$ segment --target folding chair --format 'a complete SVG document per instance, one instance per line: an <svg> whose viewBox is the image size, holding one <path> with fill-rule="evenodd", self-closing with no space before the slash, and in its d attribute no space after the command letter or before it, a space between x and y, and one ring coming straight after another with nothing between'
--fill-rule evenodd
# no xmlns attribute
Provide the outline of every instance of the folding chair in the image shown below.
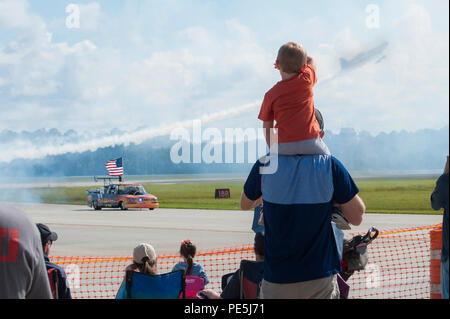
<svg viewBox="0 0 450 319"><path fill-rule="evenodd" d="M228 273L222 276L221 281L221 287L222 291L224 290L227 285L230 281L231 280L231 276L235 274L235 272L231 272L233 273Z"/></svg>
<svg viewBox="0 0 450 319"><path fill-rule="evenodd" d="M259 262L246 260L242 260L240 264L240 272L239 270L240 278L240 299L256 299L259 295L260 285L263 278L264 264L263 262Z"/></svg>
<svg viewBox="0 0 450 319"><path fill-rule="evenodd" d="M155 275L149 275L133 271L126 271L126 276L116 296L116 299L178 299L180 295L184 300L185 296L185 291L184 270L178 270L170 273Z"/></svg>
<svg viewBox="0 0 450 319"><path fill-rule="evenodd" d="M49 268L51 269L47 269L47 273L49 281L52 294L54 299L58 299L58 278L57 271L59 271L55 268Z"/></svg>
<svg viewBox="0 0 450 319"><path fill-rule="evenodd" d="M194 276L186 276L185 279L185 299L198 299L197 294L200 291L204 289L204 278L202 278ZM182 295L180 295L180 299L183 299Z"/></svg>

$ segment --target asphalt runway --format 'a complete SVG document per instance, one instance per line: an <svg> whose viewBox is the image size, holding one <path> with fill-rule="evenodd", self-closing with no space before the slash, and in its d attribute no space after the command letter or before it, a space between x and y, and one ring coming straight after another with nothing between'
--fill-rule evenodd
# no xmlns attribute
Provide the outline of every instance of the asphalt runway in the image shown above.
<svg viewBox="0 0 450 319"><path fill-rule="evenodd" d="M54 231L58 233L59 238L52 246L51 254L55 256L131 256L133 248L141 242L151 243L155 248L158 254L177 254L180 242L184 239L188 238L197 245L197 250L214 249L252 243L254 234L251 228L254 211L204 210L181 209L131 210L123 211L115 209L104 209L100 211L95 211L87 206L43 204L8 204L18 208L29 214L34 221L46 224ZM367 231L369 227L376 226L380 231L394 229L433 225L442 222L442 215L412 215L366 214L361 225L344 232L347 234Z"/></svg>

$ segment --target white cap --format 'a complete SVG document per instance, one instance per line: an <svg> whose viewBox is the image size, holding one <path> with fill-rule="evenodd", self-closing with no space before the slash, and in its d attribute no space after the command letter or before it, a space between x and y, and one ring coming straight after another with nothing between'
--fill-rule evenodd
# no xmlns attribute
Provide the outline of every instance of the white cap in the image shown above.
<svg viewBox="0 0 450 319"><path fill-rule="evenodd" d="M152 261L156 260L156 254L154 249L152 245L144 243L140 244L134 248L133 255L133 259L135 263L137 263L141 264L143 258L148 257L150 261Z"/></svg>

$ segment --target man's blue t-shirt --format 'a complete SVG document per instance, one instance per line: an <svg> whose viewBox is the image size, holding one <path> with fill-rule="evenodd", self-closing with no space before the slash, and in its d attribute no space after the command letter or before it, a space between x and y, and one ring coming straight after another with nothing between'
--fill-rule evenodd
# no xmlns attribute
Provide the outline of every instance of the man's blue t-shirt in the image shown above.
<svg viewBox="0 0 450 319"><path fill-rule="evenodd" d="M349 173L339 161L332 156L324 155L308 155L288 156L278 155L278 168L274 174L260 174L260 167L264 165L259 161L254 165L244 186L244 193L251 200L256 200L263 195L265 238L264 280L275 283L291 283L307 281L331 276L341 271L341 265L331 221L332 207L333 200L341 205L351 200L359 191Z"/></svg>

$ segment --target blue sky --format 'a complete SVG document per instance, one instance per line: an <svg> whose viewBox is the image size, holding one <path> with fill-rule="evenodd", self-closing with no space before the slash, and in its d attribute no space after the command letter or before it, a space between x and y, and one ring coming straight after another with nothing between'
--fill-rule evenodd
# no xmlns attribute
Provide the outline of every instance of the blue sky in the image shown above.
<svg viewBox="0 0 450 319"><path fill-rule="evenodd" d="M414 131L425 128L441 128L448 124L449 107L448 74L449 67L448 0L418 1L324 1L180 1L124 1L0 0L0 130L35 130L41 128L56 128L60 130L94 131L115 127L125 130L166 125L176 121L193 119L205 114L233 108L262 100L264 95L280 78L272 65L279 47L287 41L300 42L317 61L319 80L332 77L332 81L318 85L315 90L316 107L323 112L328 129L337 132L344 127L354 127L357 131L366 130L373 134L398 130ZM384 42L389 43L381 62L370 61L349 72L340 72L339 58L349 59ZM210 124L220 126L258 127L262 124L256 120L258 112L256 107L253 112L246 112L234 118ZM66 27L66 8L72 2L80 7L80 28L70 29ZM379 9L379 28L368 28L366 6L374 3Z"/></svg>

